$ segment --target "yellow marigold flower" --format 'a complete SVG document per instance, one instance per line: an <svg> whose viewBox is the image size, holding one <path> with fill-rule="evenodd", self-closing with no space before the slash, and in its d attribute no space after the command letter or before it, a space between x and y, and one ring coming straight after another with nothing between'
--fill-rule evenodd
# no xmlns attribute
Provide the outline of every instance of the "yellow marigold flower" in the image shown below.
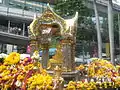
<svg viewBox="0 0 120 90"><path fill-rule="evenodd" d="M5 87L7 89L11 86L8 84L6 84Z"/></svg>
<svg viewBox="0 0 120 90"><path fill-rule="evenodd" d="M47 71L45 69L43 70L42 71L42 75L47 75Z"/></svg>
<svg viewBox="0 0 120 90"><path fill-rule="evenodd" d="M10 53L5 59L4 62L6 64L12 65L13 64L17 64L20 60L20 54L15 52Z"/></svg>
<svg viewBox="0 0 120 90"><path fill-rule="evenodd" d="M34 65L33 64L29 64L28 66L29 70L33 69Z"/></svg>
<svg viewBox="0 0 120 90"><path fill-rule="evenodd" d="M76 70L81 70L85 69L85 67L82 63L80 66L76 67Z"/></svg>
<svg viewBox="0 0 120 90"><path fill-rule="evenodd" d="M53 90L53 86L47 85L47 89L49 90Z"/></svg>
<svg viewBox="0 0 120 90"><path fill-rule="evenodd" d="M114 76L118 76L117 70L116 69L114 65L111 65L113 64L106 60L103 60L99 59L100 60L96 60L91 63L90 64L88 67L88 75L91 77L97 77L95 76L99 77L103 77L104 76L109 77Z"/></svg>
<svg viewBox="0 0 120 90"><path fill-rule="evenodd" d="M76 90L75 86L69 86L68 85L67 90Z"/></svg>
<svg viewBox="0 0 120 90"><path fill-rule="evenodd" d="M36 89L34 88L40 89L40 90L45 87L46 87L48 88L47 89L52 87L49 85L52 85L52 77L48 75L46 76L41 74L37 74L29 78L27 84L28 84L29 90L31 89L29 88ZM36 86L37 86L38 87L36 87ZM49 87L47 87L47 86L48 86Z"/></svg>
<svg viewBox="0 0 120 90"><path fill-rule="evenodd" d="M24 78L24 76L20 75L18 75L17 80L23 80Z"/></svg>
<svg viewBox="0 0 120 90"><path fill-rule="evenodd" d="M6 76L8 75L5 76L1 79L6 80L8 80L12 77L10 76Z"/></svg>
<svg viewBox="0 0 120 90"><path fill-rule="evenodd" d="M17 73L17 69L15 68L13 68L12 72L13 74Z"/></svg>
<svg viewBox="0 0 120 90"><path fill-rule="evenodd" d="M0 72L1 72L7 68L5 65L1 65L0 68Z"/></svg>
<svg viewBox="0 0 120 90"><path fill-rule="evenodd" d="M1 74L1 76L4 76L10 74L10 71L8 70L4 70Z"/></svg>

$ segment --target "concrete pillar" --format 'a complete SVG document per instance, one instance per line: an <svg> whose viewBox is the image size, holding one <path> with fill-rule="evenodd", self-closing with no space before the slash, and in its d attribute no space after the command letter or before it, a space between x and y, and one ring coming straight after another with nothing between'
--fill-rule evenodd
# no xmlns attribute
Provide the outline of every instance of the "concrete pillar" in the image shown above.
<svg viewBox="0 0 120 90"><path fill-rule="evenodd" d="M8 22L8 34L10 31L10 19Z"/></svg>
<svg viewBox="0 0 120 90"><path fill-rule="evenodd" d="M47 49L43 49L42 52L42 65L45 70L47 67L48 62L49 58L49 48L45 48Z"/></svg>
<svg viewBox="0 0 120 90"><path fill-rule="evenodd" d="M22 14L24 17L25 13L24 10L26 9L24 8L26 5L26 0L24 0L24 6L22 10Z"/></svg>
<svg viewBox="0 0 120 90"><path fill-rule="evenodd" d="M25 34L25 23L23 23L23 37Z"/></svg>
<svg viewBox="0 0 120 90"><path fill-rule="evenodd" d="M4 0L2 1L4 5L9 5L10 0Z"/></svg>
<svg viewBox="0 0 120 90"><path fill-rule="evenodd" d="M71 47L71 67L74 72L75 69L75 48L76 44L72 44Z"/></svg>
<svg viewBox="0 0 120 90"><path fill-rule="evenodd" d="M113 24L113 15L112 4L112 0L108 0L108 23L109 33L110 47L110 52L111 62L114 64L115 63L114 58L114 37Z"/></svg>
<svg viewBox="0 0 120 90"><path fill-rule="evenodd" d="M42 14L44 11L44 5L42 3Z"/></svg>
<svg viewBox="0 0 120 90"><path fill-rule="evenodd" d="M0 4L1 3L3 3L5 5L6 0L1 0Z"/></svg>
<svg viewBox="0 0 120 90"><path fill-rule="evenodd" d="M9 12L9 4L10 0L5 0L4 3L5 4L8 6L7 9L7 16Z"/></svg>
<svg viewBox="0 0 120 90"><path fill-rule="evenodd" d="M102 42L101 38L100 25L98 12L96 4L96 0L93 1L95 14L96 20L97 33L98 46L98 57L101 58L102 58Z"/></svg>
<svg viewBox="0 0 120 90"><path fill-rule="evenodd" d="M12 52L12 45L8 44L7 45L7 49L6 47L7 51L7 55L8 54Z"/></svg>
<svg viewBox="0 0 120 90"><path fill-rule="evenodd" d="M1 53L3 53L3 44L1 44Z"/></svg>
<svg viewBox="0 0 120 90"><path fill-rule="evenodd" d="M120 47L120 14L118 14L118 22L119 34L119 49Z"/></svg>
<svg viewBox="0 0 120 90"><path fill-rule="evenodd" d="M72 64L73 62L71 49L71 45L67 45L69 44L67 42L66 44L62 46L62 48L63 60L64 60L63 63L64 61L63 65L66 69L68 71L72 71L73 70L72 67L73 67Z"/></svg>

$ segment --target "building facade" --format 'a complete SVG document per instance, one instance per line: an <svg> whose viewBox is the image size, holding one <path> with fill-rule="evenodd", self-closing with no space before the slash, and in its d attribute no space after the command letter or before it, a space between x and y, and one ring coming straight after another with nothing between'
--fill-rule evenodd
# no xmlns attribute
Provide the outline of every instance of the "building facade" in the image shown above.
<svg viewBox="0 0 120 90"><path fill-rule="evenodd" d="M25 44L24 42L23 44L23 40L25 42L25 39L27 42L28 38L28 27L29 25L32 21L34 17L34 15L39 15L45 10L47 5L47 1L37 0L0 0L0 34L1 32L0 36L4 34L3 33L7 35L2 37L1 36L0 45L0 53L4 52L5 53L9 53L13 51L20 51L25 52L25 50L22 50L26 48ZM1 38L5 37L4 40ZM53 4L53 0L51 3ZM53 6L52 4L51 6ZM25 48L23 48L24 46Z"/></svg>

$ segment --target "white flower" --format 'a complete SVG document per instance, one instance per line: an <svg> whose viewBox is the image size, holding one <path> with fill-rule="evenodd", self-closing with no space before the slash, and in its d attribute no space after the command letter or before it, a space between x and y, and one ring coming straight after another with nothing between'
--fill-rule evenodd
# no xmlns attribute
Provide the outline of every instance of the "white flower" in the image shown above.
<svg viewBox="0 0 120 90"><path fill-rule="evenodd" d="M17 80L15 84L18 88L19 87L22 85L21 81Z"/></svg>
<svg viewBox="0 0 120 90"><path fill-rule="evenodd" d="M36 52L38 51L34 52L32 57L30 58L40 60L40 56L38 52Z"/></svg>
<svg viewBox="0 0 120 90"><path fill-rule="evenodd" d="M39 68L35 66L33 69L36 70Z"/></svg>
<svg viewBox="0 0 120 90"><path fill-rule="evenodd" d="M30 57L30 55L28 54L20 54L20 60L24 60L26 57Z"/></svg>
<svg viewBox="0 0 120 90"><path fill-rule="evenodd" d="M9 55L2 53L1 53L0 56L0 58L5 58Z"/></svg>
<svg viewBox="0 0 120 90"><path fill-rule="evenodd" d="M91 79L91 82L94 82L94 79Z"/></svg>

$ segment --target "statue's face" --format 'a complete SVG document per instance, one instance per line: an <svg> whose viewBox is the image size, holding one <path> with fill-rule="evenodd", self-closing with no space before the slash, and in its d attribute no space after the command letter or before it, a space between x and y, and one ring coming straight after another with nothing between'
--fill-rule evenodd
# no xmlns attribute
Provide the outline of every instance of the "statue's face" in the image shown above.
<svg viewBox="0 0 120 90"><path fill-rule="evenodd" d="M43 25L41 26L40 27L41 36L40 40L42 44L50 43L51 39L51 27L47 25Z"/></svg>
<svg viewBox="0 0 120 90"><path fill-rule="evenodd" d="M42 29L42 34L50 34L51 30L51 28L47 28L43 30Z"/></svg>
<svg viewBox="0 0 120 90"><path fill-rule="evenodd" d="M44 25L42 26L41 27L41 32L42 30L41 34L43 35L46 34L47 35L56 36L56 33L57 35L60 31L58 26L52 25L45 25L47 26Z"/></svg>
<svg viewBox="0 0 120 90"><path fill-rule="evenodd" d="M60 35L59 33L60 33L58 26L48 25L44 25L46 24L40 26L41 38L40 39L41 43L45 44L46 43L51 43L51 41L52 37L56 36L56 37Z"/></svg>
<svg viewBox="0 0 120 90"><path fill-rule="evenodd" d="M51 31L51 27L50 26L46 26L44 25L42 26L41 27L41 34L43 35L47 34L45 35L49 35Z"/></svg>

